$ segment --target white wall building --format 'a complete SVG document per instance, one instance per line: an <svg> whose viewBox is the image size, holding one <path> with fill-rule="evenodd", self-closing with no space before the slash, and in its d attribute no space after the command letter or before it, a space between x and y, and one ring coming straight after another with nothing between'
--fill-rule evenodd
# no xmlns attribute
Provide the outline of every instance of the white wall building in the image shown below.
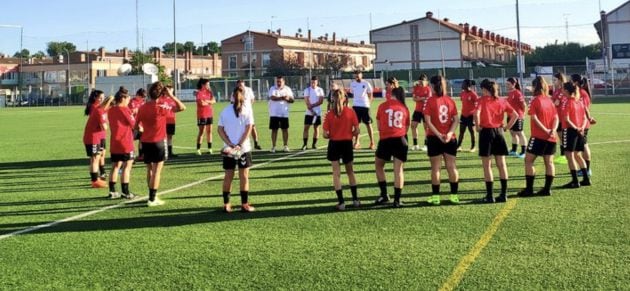
<svg viewBox="0 0 630 291"><path fill-rule="evenodd" d="M594 24L600 39L604 44L607 50L607 60L616 67L627 67L630 63L630 1L628 1L608 13L601 11L601 20ZM602 20L605 24L602 28Z"/></svg>

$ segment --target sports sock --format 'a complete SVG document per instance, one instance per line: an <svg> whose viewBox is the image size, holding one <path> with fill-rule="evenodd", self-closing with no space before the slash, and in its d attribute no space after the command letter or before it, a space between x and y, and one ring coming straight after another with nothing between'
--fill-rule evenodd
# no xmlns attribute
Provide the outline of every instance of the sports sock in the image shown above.
<svg viewBox="0 0 630 291"><path fill-rule="evenodd" d="M335 190L337 197L339 205L340 204L344 204L345 202L343 196L342 189L338 189L340 190Z"/></svg>
<svg viewBox="0 0 630 291"><path fill-rule="evenodd" d="M413 144L414 146L418 145L418 139L417 138L413 138Z"/></svg>
<svg viewBox="0 0 630 291"><path fill-rule="evenodd" d="M212 147L212 142L208 142L207 145L208 149L211 149Z"/></svg>
<svg viewBox="0 0 630 291"><path fill-rule="evenodd" d="M432 185L432 194L437 195L441 194L440 193L440 184L436 184L438 185Z"/></svg>
<svg viewBox="0 0 630 291"><path fill-rule="evenodd" d="M402 193L402 189L400 188L394 188L394 193L395 193L394 197L394 201L396 202L400 202L400 200Z"/></svg>
<svg viewBox="0 0 630 291"><path fill-rule="evenodd" d="M157 192L157 189L149 189L149 201L155 201L156 196Z"/></svg>
<svg viewBox="0 0 630 291"><path fill-rule="evenodd" d="M116 182L111 182L110 180L109 185L109 190L110 192L114 192L116 191L115 188Z"/></svg>
<svg viewBox="0 0 630 291"><path fill-rule="evenodd" d="M493 181L487 181L485 182L486 188L486 196L488 197L492 197L493 195Z"/></svg>
<svg viewBox="0 0 630 291"><path fill-rule="evenodd" d="M530 193L533 192L533 188L535 177L535 176L526 175L526 186L525 190Z"/></svg>
<svg viewBox="0 0 630 291"><path fill-rule="evenodd" d="M230 199L230 192L226 192L224 191L222 195L223 196L223 200L224 204L225 204L229 203Z"/></svg>
<svg viewBox="0 0 630 291"><path fill-rule="evenodd" d="M91 172L90 174L91 180L92 182L96 182L98 179L98 173L94 172Z"/></svg>
<svg viewBox="0 0 630 291"><path fill-rule="evenodd" d="M200 150L201 144L199 143L196 144L196 149L199 150Z"/></svg>
<svg viewBox="0 0 630 291"><path fill-rule="evenodd" d="M501 186L501 190L500 194L501 196L505 196L507 193L507 186L508 180L506 179L500 179Z"/></svg>
<svg viewBox="0 0 630 291"><path fill-rule="evenodd" d="M526 148L526 146L521 146L521 150L520 154L525 154Z"/></svg>
<svg viewBox="0 0 630 291"><path fill-rule="evenodd" d="M572 183L576 184L578 183L577 170L571 170L572 182Z"/></svg>
<svg viewBox="0 0 630 291"><path fill-rule="evenodd" d="M583 181L590 181L590 179L588 175L588 170L586 168L582 168L581 170L583 179Z"/></svg>
<svg viewBox="0 0 630 291"><path fill-rule="evenodd" d="M380 190L380 195L384 198L388 197L387 196L387 182L385 181L381 181L383 182L378 182L378 183Z"/></svg>
<svg viewBox="0 0 630 291"><path fill-rule="evenodd" d="M241 204L247 204L248 202L248 193L250 192L246 191L240 191L241 200Z"/></svg>
<svg viewBox="0 0 630 291"><path fill-rule="evenodd" d="M308 138L303 138L303 147L307 147L306 146L308 142Z"/></svg>
<svg viewBox="0 0 630 291"><path fill-rule="evenodd" d="M357 187L358 186L350 186L352 197L353 200L358 200Z"/></svg>
<svg viewBox="0 0 630 291"><path fill-rule="evenodd" d="M587 170L590 171L590 165L591 161L589 160L585 160L586 166L587 166Z"/></svg>
<svg viewBox="0 0 630 291"><path fill-rule="evenodd" d="M130 194L129 187L129 183L121 183L121 186L123 194L128 194L126 195Z"/></svg>
<svg viewBox="0 0 630 291"><path fill-rule="evenodd" d="M545 184L544 189L548 191L550 191L552 183L553 183L554 177L555 176L546 175L545 178Z"/></svg>
<svg viewBox="0 0 630 291"><path fill-rule="evenodd" d="M99 173L101 176L105 174L106 172L105 167L104 165L100 165L99 168Z"/></svg>
<svg viewBox="0 0 630 291"><path fill-rule="evenodd" d="M516 152L517 148L518 145L516 144L512 144L512 147L511 152Z"/></svg>
<svg viewBox="0 0 630 291"><path fill-rule="evenodd" d="M316 138L313 139L312 147L316 147L316 146L318 139Z"/></svg>
<svg viewBox="0 0 630 291"><path fill-rule="evenodd" d="M456 182L450 182L450 194L458 194L458 184L460 183Z"/></svg>

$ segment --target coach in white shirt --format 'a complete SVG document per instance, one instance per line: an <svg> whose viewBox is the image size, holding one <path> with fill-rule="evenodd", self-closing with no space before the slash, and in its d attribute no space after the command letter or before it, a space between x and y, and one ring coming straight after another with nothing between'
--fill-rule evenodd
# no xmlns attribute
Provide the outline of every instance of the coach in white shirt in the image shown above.
<svg viewBox="0 0 630 291"><path fill-rule="evenodd" d="M324 92L322 88L318 86L318 77L314 75L311 79L311 83L309 87L305 89L303 94L307 109L306 109L304 121L303 142L302 150L307 150L308 135L311 125L314 127L312 149L316 149L318 136L319 136L319 127L321 124L321 106L324 101Z"/></svg>
<svg viewBox="0 0 630 291"><path fill-rule="evenodd" d="M289 152L288 141L289 115L289 105L294 102L294 96L292 90L287 86L285 86L285 81L283 76L276 76L276 85L271 87L269 91L269 116L270 114L269 128L272 132L272 147L271 152L274 153L276 148L277 133L278 129L282 129L283 140L284 146L283 151Z"/></svg>
<svg viewBox="0 0 630 291"><path fill-rule="evenodd" d="M254 140L254 148L259 151L261 148L258 141L258 133L254 121L253 104L255 101L255 96L253 90L249 87L246 86L244 80L237 80L237 87L240 87L244 92L244 100L243 109L251 111L251 117L253 126L252 128L251 135Z"/></svg>
<svg viewBox="0 0 630 291"><path fill-rule="evenodd" d="M368 134L370 139L370 149L375 149L373 137L372 119L370 116L370 106L373 100L373 89L369 82L362 80L362 71L355 71L355 80L351 84L351 91L353 95L353 108L360 122L364 123L366 125ZM353 147L356 149L360 148L359 136L357 136Z"/></svg>

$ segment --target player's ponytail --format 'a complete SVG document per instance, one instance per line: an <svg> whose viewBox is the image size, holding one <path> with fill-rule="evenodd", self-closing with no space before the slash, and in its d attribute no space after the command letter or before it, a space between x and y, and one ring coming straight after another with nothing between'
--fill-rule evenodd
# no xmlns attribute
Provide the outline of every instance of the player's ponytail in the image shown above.
<svg viewBox="0 0 630 291"><path fill-rule="evenodd" d="M331 109L336 116L341 116L342 113L345 106L347 106L347 100L344 91L339 89L332 90L331 101L333 104Z"/></svg>
<svg viewBox="0 0 630 291"><path fill-rule="evenodd" d="M165 88L163 84L159 81L157 81L150 86L149 91L149 96L151 100L157 100L162 94Z"/></svg>
<svg viewBox="0 0 630 291"><path fill-rule="evenodd" d="M484 79L481 83L480 86L481 88L486 90L494 100L498 98L498 88L497 83L488 79Z"/></svg>
<svg viewBox="0 0 630 291"><path fill-rule="evenodd" d="M129 97L128 91L124 86L120 86L119 90L115 93L114 98L115 96L115 102L117 103L121 103L123 99Z"/></svg>
<svg viewBox="0 0 630 291"><path fill-rule="evenodd" d="M539 96L541 95L548 96L549 88L548 90L548 85L545 80L542 76L537 76L532 82L534 96Z"/></svg>
<svg viewBox="0 0 630 291"><path fill-rule="evenodd" d="M507 82L509 82L513 85L515 89L521 91L521 86L517 79L512 77L509 77L507 80Z"/></svg>
<svg viewBox="0 0 630 291"><path fill-rule="evenodd" d="M136 91L136 96L139 96L143 98L143 99L146 98L146 90L143 88L141 88Z"/></svg>
<svg viewBox="0 0 630 291"><path fill-rule="evenodd" d="M474 80L466 79L462 82L462 90L469 92L473 91L472 86L473 88L476 84L476 82Z"/></svg>
<svg viewBox="0 0 630 291"><path fill-rule="evenodd" d="M242 109L244 101L244 92L242 88L240 87L236 87L233 91L233 99L234 101L232 105L235 113L236 117L239 117L242 111Z"/></svg>
<svg viewBox="0 0 630 291"><path fill-rule="evenodd" d="M393 97L400 102L404 104L405 102L405 90L401 87L397 87L392 90L392 97Z"/></svg>
<svg viewBox="0 0 630 291"><path fill-rule="evenodd" d="M565 82L563 85L563 89L570 95L567 97L574 98L578 98L579 94L578 91L578 87L572 82Z"/></svg>
<svg viewBox="0 0 630 291"><path fill-rule="evenodd" d="M444 78L441 76L432 76L430 82L431 84L436 97L441 97L445 95L445 88L446 90L445 82Z"/></svg>
<svg viewBox="0 0 630 291"><path fill-rule="evenodd" d="M96 103L100 95L104 94L104 92L100 90L93 90L90 94L88 101L85 108L84 113L86 116L90 114L93 104Z"/></svg>

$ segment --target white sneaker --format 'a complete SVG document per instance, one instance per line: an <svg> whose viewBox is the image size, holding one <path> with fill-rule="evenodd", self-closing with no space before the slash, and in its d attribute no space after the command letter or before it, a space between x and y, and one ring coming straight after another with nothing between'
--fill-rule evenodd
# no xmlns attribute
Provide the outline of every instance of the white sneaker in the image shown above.
<svg viewBox="0 0 630 291"><path fill-rule="evenodd" d="M344 211L345 209L345 204L337 204L335 208L339 211Z"/></svg>
<svg viewBox="0 0 630 291"><path fill-rule="evenodd" d="M201 150L197 150L197 155L199 156L203 155L202 154Z"/></svg>
<svg viewBox="0 0 630 291"><path fill-rule="evenodd" d="M270 151L271 153L275 153L276 151L275 147L272 147Z"/></svg>
<svg viewBox="0 0 630 291"><path fill-rule="evenodd" d="M286 152L290 152L290 150L288 146L284 146L283 151Z"/></svg>
<svg viewBox="0 0 630 291"><path fill-rule="evenodd" d="M412 147L412 151L416 151L420 150L420 149L419 145L415 145L413 146Z"/></svg>
<svg viewBox="0 0 630 291"><path fill-rule="evenodd" d="M154 200L155 201L149 201L147 202L147 206L150 207L160 206L165 204L165 202L156 197Z"/></svg>
<svg viewBox="0 0 630 291"><path fill-rule="evenodd" d="M109 194L108 198L111 199L117 199L121 197L121 194L117 192L109 192Z"/></svg>
<svg viewBox="0 0 630 291"><path fill-rule="evenodd" d="M427 146L422 146L421 151L426 152L427 150Z"/></svg>
<svg viewBox="0 0 630 291"><path fill-rule="evenodd" d="M213 154L213 150L212 149L208 149L208 154L212 155Z"/></svg>
<svg viewBox="0 0 630 291"><path fill-rule="evenodd" d="M361 204L359 200L353 200L353 207L357 208L361 206Z"/></svg>

